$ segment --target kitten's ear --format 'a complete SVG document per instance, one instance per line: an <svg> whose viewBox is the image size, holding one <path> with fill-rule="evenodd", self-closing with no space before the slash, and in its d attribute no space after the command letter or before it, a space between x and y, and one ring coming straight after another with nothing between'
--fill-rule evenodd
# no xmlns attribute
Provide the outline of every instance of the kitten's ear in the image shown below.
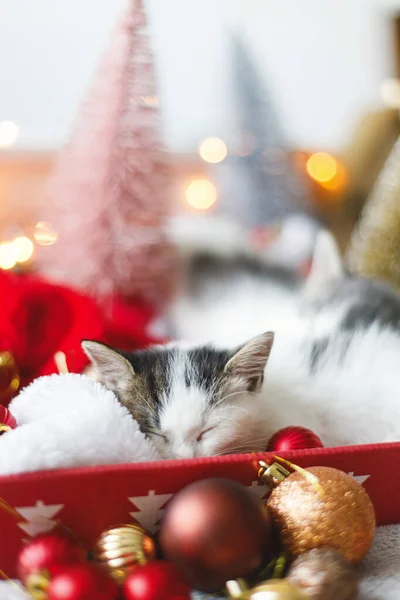
<svg viewBox="0 0 400 600"><path fill-rule="evenodd" d="M328 286L341 280L344 276L344 270L341 255L334 236L328 230L322 230L317 236L313 254L311 270L305 285L304 293L307 298L311 299L323 292Z"/></svg>
<svg viewBox="0 0 400 600"><path fill-rule="evenodd" d="M84 340L81 345L85 353L91 361L91 368L89 371L91 377L101 382L108 388L116 393L130 390L135 373L133 367L129 361L118 352L106 345L99 342L88 340Z"/></svg>
<svg viewBox="0 0 400 600"><path fill-rule="evenodd" d="M258 389L261 385L265 368L270 354L274 339L274 334L271 332L267 332L252 339L240 348L228 362L225 368L225 372L235 375L243 377L249 381L249 389Z"/></svg>

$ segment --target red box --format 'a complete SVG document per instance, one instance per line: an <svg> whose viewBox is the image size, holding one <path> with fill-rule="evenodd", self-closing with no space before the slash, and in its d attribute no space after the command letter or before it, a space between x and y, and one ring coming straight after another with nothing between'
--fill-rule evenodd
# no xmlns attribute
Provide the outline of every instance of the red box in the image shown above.
<svg viewBox="0 0 400 600"><path fill-rule="evenodd" d="M20 524L8 511L0 510L0 569L10 577L16 576L15 570L17 553L26 539L40 531L48 530L59 520L74 531L89 549L103 530L111 526L136 520L148 528L154 529L170 496L189 483L203 478L214 477L230 478L253 488L260 498L268 489L257 480L258 460L271 460L272 454L258 453L176 461L163 461L148 463L55 470L0 477L0 496L28 520ZM374 504L379 525L400 522L400 479L396 468L400 463L400 443L391 443L349 447L316 449L280 454L302 467L322 465L337 468L354 475L368 492Z"/></svg>

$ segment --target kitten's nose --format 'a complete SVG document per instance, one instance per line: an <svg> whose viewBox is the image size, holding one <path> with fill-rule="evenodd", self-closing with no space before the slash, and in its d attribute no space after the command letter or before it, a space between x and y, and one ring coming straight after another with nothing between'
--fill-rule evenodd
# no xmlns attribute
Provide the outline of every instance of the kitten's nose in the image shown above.
<svg viewBox="0 0 400 600"><path fill-rule="evenodd" d="M182 447L182 446L178 448L173 450L173 454L176 459L183 459L194 458L196 455L196 449L190 446L186 446Z"/></svg>

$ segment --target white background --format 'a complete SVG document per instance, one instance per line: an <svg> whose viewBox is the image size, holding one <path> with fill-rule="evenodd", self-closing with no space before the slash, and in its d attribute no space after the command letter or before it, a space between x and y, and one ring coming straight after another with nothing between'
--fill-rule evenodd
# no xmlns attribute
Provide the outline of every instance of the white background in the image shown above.
<svg viewBox="0 0 400 600"><path fill-rule="evenodd" d="M151 23L163 113L165 142L174 151L193 151L201 137L227 134L224 117L227 103L227 39L230 30L239 30L245 38L268 87L273 93L290 141L300 147L338 150L345 144L356 120L364 110L380 106L379 87L383 78L395 74L390 35L390 13L400 8L400 1L356 0L146 0ZM19 148L49 149L58 147L65 139L78 105L107 40L107 36L123 6L125 0L0 0L0 120L12 120L20 125Z"/></svg>

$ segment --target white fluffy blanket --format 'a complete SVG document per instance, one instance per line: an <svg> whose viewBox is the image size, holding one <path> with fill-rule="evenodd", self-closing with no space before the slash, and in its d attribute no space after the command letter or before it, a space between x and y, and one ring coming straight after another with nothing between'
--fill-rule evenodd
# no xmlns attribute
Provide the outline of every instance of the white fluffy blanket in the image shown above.
<svg viewBox="0 0 400 600"><path fill-rule="evenodd" d="M140 430L137 422L132 418L127 409L120 404L113 393L84 375L72 374L62 374L39 378L21 392L11 403L9 408L18 422L18 428L0 437L0 475L46 469L122 463L129 463L156 460L160 457L154 447Z"/></svg>

